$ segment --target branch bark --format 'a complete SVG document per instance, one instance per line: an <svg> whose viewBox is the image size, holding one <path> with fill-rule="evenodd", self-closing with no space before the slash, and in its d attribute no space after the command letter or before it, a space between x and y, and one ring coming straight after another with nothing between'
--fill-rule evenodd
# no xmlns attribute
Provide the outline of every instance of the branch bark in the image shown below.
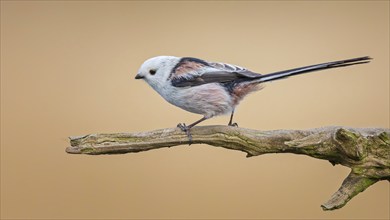
<svg viewBox="0 0 390 220"><path fill-rule="evenodd" d="M198 126L191 129L194 144L208 144L213 146L246 152L248 157L271 153L288 153L301 154L320 159L327 160L334 165L339 164L351 168L351 172L331 199L322 205L323 210L333 210L343 207L348 201L361 192L378 181L383 180L390 181L390 129L370 128L327 127L308 130L284 130L262 131L225 126ZM120 154L144 151L166 147L188 144L187 135L177 128L168 128L149 132L133 133L95 134L70 138L71 146L66 149L66 153L95 155L102 154Z"/></svg>

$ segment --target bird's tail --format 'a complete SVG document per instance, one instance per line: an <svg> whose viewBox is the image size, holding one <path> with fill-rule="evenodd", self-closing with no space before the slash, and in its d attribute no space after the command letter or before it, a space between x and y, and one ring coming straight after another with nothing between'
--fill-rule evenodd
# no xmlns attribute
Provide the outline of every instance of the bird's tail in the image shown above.
<svg viewBox="0 0 390 220"><path fill-rule="evenodd" d="M263 75L259 78L258 82L265 82L282 79L287 77L310 72L316 71L333 68L343 67L358 64L362 64L370 62L371 58L367 56L363 57L356 58L343 60L313 65L298 68L287 70L277 72Z"/></svg>

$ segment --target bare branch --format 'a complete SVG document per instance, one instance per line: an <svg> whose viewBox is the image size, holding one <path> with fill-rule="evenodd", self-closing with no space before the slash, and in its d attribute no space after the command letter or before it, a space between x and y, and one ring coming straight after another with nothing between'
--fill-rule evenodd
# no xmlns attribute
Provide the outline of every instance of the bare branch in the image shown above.
<svg viewBox="0 0 390 220"><path fill-rule="evenodd" d="M352 172L348 175L348 177L343 181L342 185L336 193L334 193L330 200L321 206L324 210L332 210L337 209L342 207L351 199L356 195L378 181L378 180L367 178L357 175Z"/></svg>
<svg viewBox="0 0 390 220"><path fill-rule="evenodd" d="M378 128L359 128L327 127L308 130L286 130L262 131L225 126L198 126L191 129L194 144L208 144L213 146L246 152L248 157L271 153L287 153L302 154L316 158L330 161L333 165L338 164L351 168L351 172L340 188L329 201L322 205L323 210L334 210L342 207L352 198L376 182L382 180L390 180L390 130ZM137 133L97 134L69 138L71 145L65 151L72 154L88 154L92 155L105 154L120 154L144 151L166 147L188 144L187 135L177 128L169 128L153 131Z"/></svg>

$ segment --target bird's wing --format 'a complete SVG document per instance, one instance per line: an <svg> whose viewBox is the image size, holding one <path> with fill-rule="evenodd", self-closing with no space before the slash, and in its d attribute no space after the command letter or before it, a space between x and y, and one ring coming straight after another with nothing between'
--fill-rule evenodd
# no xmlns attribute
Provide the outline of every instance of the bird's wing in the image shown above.
<svg viewBox="0 0 390 220"><path fill-rule="evenodd" d="M178 87L198 86L203 84L212 83L227 83L232 82L239 79L253 79L260 78L261 74L255 73L245 68L234 65L223 63L209 62L195 58L186 57L181 59L178 64L174 67L169 78L171 81L173 86Z"/></svg>

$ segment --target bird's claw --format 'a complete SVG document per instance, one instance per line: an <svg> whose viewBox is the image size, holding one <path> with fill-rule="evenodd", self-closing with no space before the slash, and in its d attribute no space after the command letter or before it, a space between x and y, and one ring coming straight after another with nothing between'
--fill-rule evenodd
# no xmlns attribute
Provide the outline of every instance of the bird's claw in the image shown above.
<svg viewBox="0 0 390 220"><path fill-rule="evenodd" d="M187 134L189 141L189 145L193 144L192 143L192 136L190 132L190 128L188 126L187 127L185 123L180 123L176 126L179 128L184 132Z"/></svg>
<svg viewBox="0 0 390 220"><path fill-rule="evenodd" d="M236 123L229 123L228 126L234 127L238 127L238 124Z"/></svg>

